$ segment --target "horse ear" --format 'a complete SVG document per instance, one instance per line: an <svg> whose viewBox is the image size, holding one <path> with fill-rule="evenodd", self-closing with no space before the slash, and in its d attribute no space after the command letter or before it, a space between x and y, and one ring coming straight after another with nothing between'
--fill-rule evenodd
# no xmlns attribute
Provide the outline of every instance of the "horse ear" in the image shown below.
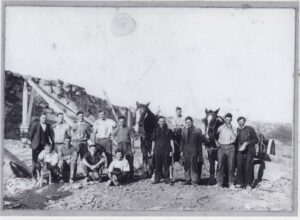
<svg viewBox="0 0 300 220"><path fill-rule="evenodd" d="M214 113L215 113L217 116L220 109L219 107Z"/></svg>
<svg viewBox="0 0 300 220"><path fill-rule="evenodd" d="M148 108L150 104L150 103L149 101L146 105Z"/></svg>
<svg viewBox="0 0 300 220"><path fill-rule="evenodd" d="M208 111L206 107L205 109L205 113L208 114Z"/></svg>
<svg viewBox="0 0 300 220"><path fill-rule="evenodd" d="M139 106L139 104L137 100L136 102L136 106Z"/></svg>

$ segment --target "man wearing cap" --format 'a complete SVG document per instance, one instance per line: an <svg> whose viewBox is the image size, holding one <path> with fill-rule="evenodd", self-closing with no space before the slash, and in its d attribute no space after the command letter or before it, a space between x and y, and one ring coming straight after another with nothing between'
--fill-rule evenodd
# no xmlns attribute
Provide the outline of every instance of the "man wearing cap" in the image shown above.
<svg viewBox="0 0 300 220"><path fill-rule="evenodd" d="M181 107L176 107L176 115L173 119L172 122L172 126L174 134L174 160L175 162L180 160L180 156L181 154L180 149L181 135L182 129L183 129L185 125L185 121L183 116L182 115L182 111Z"/></svg>
<svg viewBox="0 0 300 220"><path fill-rule="evenodd" d="M112 132L112 139L113 143L117 146L115 147L120 150L126 159L129 163L130 167L130 171L129 175L130 179L133 175L134 168L133 165L133 157L134 149L132 148L133 144L134 138L133 130L127 127L126 124L126 119L124 116L120 116L119 118L118 116L118 127L115 128Z"/></svg>
<svg viewBox="0 0 300 220"><path fill-rule="evenodd" d="M186 117L185 120L186 126L182 131L181 150L181 154L184 158L184 164L185 180L184 185L188 185L192 184L196 185L198 184L201 177L202 161L203 163L202 152L202 134L201 129L197 128L194 127L193 123L193 119L190 117Z"/></svg>
<svg viewBox="0 0 300 220"><path fill-rule="evenodd" d="M64 144L64 139L65 135L70 135L70 126L64 121L64 117L63 113L58 113L57 116L57 122L53 127L54 135L55 147L55 151L58 152L59 148L63 146Z"/></svg>
<svg viewBox="0 0 300 220"><path fill-rule="evenodd" d="M219 127L217 131L218 137L216 144L218 147L218 156L217 179L217 186L222 187L224 184L224 180L226 173L228 176L228 185L230 189L234 189L234 182L235 160L235 148L234 144L236 139L236 136L233 130L231 123L232 119L232 115L231 113L227 113L224 118L225 118L225 123Z"/></svg>
<svg viewBox="0 0 300 220"><path fill-rule="evenodd" d="M112 147L111 134L113 130L116 126L116 123L112 120L108 118L107 118L105 109L98 112L99 119L97 120L96 120L93 126L93 134L94 140L97 145L101 147L101 149L96 149L100 151L104 150L107 158L107 166L109 166L112 160L112 154L113 150Z"/></svg>
<svg viewBox="0 0 300 220"><path fill-rule="evenodd" d="M245 125L246 119L245 117L239 117L237 120L239 126L237 129L237 140L236 140L238 145L237 158L237 176L238 182L237 187L241 186L242 187L246 187L247 189L251 189L252 187L253 182L254 178L254 159L253 161L255 154L255 144L259 143L258 142L258 139L255 131L253 127Z"/></svg>

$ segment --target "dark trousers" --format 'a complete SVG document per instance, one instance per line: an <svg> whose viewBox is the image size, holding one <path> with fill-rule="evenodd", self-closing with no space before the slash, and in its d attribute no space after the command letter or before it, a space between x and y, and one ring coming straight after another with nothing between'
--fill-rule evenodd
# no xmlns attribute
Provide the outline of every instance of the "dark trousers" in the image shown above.
<svg viewBox="0 0 300 220"><path fill-rule="evenodd" d="M101 148L102 149L103 149L107 158L107 165L109 166L112 161L112 154L113 156L112 149L112 144L110 139L108 138L96 138L96 144L98 144Z"/></svg>
<svg viewBox="0 0 300 220"><path fill-rule="evenodd" d="M65 177L62 175L64 174L66 170L70 170L70 179L75 179L75 175L77 170L77 161L75 160L71 160L68 164L68 162L64 160L61 160L58 162L59 174L61 177Z"/></svg>
<svg viewBox="0 0 300 220"><path fill-rule="evenodd" d="M87 144L87 141L77 141L75 144L76 149L77 147L78 157L80 154L81 161L83 157L88 151Z"/></svg>
<svg viewBox="0 0 300 220"><path fill-rule="evenodd" d="M235 149L234 145L230 145L226 146L221 146L218 151L218 158L217 177L217 182L219 186L223 186L224 182L224 177L227 176L229 186L234 184L235 161Z"/></svg>
<svg viewBox="0 0 300 220"><path fill-rule="evenodd" d="M185 180L187 181L191 181L195 184L198 184L199 182L199 154L198 154L194 151L185 151L183 152L184 158L184 162Z"/></svg>
<svg viewBox="0 0 300 220"><path fill-rule="evenodd" d="M49 170L50 170L52 178L55 180L53 181L57 181L58 180L58 176L59 170L57 166L58 165L53 166L49 163L45 163L47 164L45 168ZM41 171L42 167L42 164L39 162L37 162L36 165L36 170Z"/></svg>
<svg viewBox="0 0 300 220"><path fill-rule="evenodd" d="M215 164L218 159L218 149L208 149L207 152L208 152L209 168L210 176L214 176L215 174Z"/></svg>
<svg viewBox="0 0 300 220"><path fill-rule="evenodd" d="M180 133L175 133L175 137L174 148L174 153L173 158L174 156L174 162L179 162L180 160L180 156L181 152L180 151L181 135Z"/></svg>
<svg viewBox="0 0 300 220"><path fill-rule="evenodd" d="M101 165L93 170L92 170L88 167L83 164L82 163L82 167L84 171L84 176L87 177L91 177L91 178L95 179L91 176L90 175L90 173L94 173L93 174L96 178L96 179L100 177L101 177L101 176L103 169L103 165Z"/></svg>
<svg viewBox="0 0 300 220"><path fill-rule="evenodd" d="M254 178L254 162L255 148L254 146L250 146L252 147L248 147L244 152L238 152L237 155L237 177L238 183L245 186L252 186Z"/></svg>
<svg viewBox="0 0 300 220"><path fill-rule="evenodd" d="M115 172L114 169L111 173L111 178L112 180L115 175L116 177L118 182L121 183L126 183L128 178L128 173L126 172L121 172L119 171Z"/></svg>
<svg viewBox="0 0 300 220"><path fill-rule="evenodd" d="M155 155L154 153L154 167L155 171L154 178L155 181L160 181L161 178L163 178L166 180L170 180L169 165L170 167L170 156L167 154L168 155L156 153Z"/></svg>
<svg viewBox="0 0 300 220"><path fill-rule="evenodd" d="M36 172L37 166L38 156L43 149L44 146L41 145L39 146L35 149L32 150L32 177L36 178L37 176Z"/></svg>

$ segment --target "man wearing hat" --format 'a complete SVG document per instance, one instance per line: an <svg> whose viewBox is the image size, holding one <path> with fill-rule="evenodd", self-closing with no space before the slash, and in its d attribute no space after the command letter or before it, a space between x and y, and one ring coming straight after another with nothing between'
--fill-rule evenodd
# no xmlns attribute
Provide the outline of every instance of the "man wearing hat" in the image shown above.
<svg viewBox="0 0 300 220"><path fill-rule="evenodd" d="M181 156L180 148L180 144L182 136L181 135L182 129L183 129L185 125L185 121L183 116L182 115L182 111L181 107L176 107L176 116L173 118L172 123L172 128L174 135L174 160L175 162L180 160L180 154Z"/></svg>
<svg viewBox="0 0 300 220"><path fill-rule="evenodd" d="M253 127L245 125L246 119L245 117L239 117L237 120L239 126L237 129L237 140L236 140L238 145L237 158L237 176L238 182L237 186L246 187L247 189L251 189L252 187L253 182L254 178L254 161L253 159L255 155L255 144L259 143L258 142L258 139L255 131Z"/></svg>
<svg viewBox="0 0 300 220"><path fill-rule="evenodd" d="M233 189L234 187L235 155L235 148L234 144L236 139L236 136L233 130L231 123L232 119L232 114L228 112L225 116L225 123L218 128L217 132L218 136L218 140L216 141L216 145L219 147L218 152L218 159L217 176L217 180L218 186L222 187L224 184L224 180L226 173L228 176L228 185L230 189Z"/></svg>

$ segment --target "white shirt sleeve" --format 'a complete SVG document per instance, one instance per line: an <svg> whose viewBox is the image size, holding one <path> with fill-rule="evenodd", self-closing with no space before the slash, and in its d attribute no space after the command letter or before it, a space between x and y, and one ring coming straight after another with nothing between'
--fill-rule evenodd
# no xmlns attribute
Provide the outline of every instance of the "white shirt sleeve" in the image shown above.
<svg viewBox="0 0 300 220"><path fill-rule="evenodd" d="M114 167L114 161L112 161L109 166L108 171L108 172L112 172Z"/></svg>
<svg viewBox="0 0 300 220"><path fill-rule="evenodd" d="M38 159L42 161L44 161L45 154L45 150L43 150L43 152L42 150L38 156Z"/></svg>

